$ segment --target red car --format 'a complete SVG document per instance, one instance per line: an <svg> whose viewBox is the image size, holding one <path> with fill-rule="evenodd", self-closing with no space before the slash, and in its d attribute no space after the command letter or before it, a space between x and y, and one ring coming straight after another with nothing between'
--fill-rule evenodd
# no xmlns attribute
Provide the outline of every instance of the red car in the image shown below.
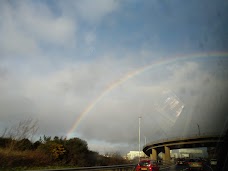
<svg viewBox="0 0 228 171"><path fill-rule="evenodd" d="M150 160L141 160L137 165L135 169L137 171L145 171L143 170L148 171L159 171L159 167L156 161Z"/></svg>

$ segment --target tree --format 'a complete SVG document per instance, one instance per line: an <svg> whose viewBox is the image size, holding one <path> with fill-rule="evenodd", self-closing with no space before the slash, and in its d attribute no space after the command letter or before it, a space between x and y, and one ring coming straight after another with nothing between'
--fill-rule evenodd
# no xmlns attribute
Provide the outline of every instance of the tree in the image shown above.
<svg viewBox="0 0 228 171"><path fill-rule="evenodd" d="M61 144L59 144L53 141L49 141L43 144L39 145L38 150L39 150L50 156L52 160L62 159L62 158L66 151L63 145Z"/></svg>
<svg viewBox="0 0 228 171"><path fill-rule="evenodd" d="M85 166L89 164L87 163L86 158L89 151L88 148L87 142L79 138L73 138L65 141L65 147L67 151L67 159L66 157L67 163L69 163L71 165Z"/></svg>
<svg viewBox="0 0 228 171"><path fill-rule="evenodd" d="M46 143L50 141L51 141L51 136L48 136L44 135L42 140L41 136L39 142L40 140L40 142L45 144Z"/></svg>
<svg viewBox="0 0 228 171"><path fill-rule="evenodd" d="M98 158L99 160L99 156L98 152L90 151L87 153L87 157L88 165L91 166L100 165L99 162Z"/></svg>
<svg viewBox="0 0 228 171"><path fill-rule="evenodd" d="M0 137L0 147L2 148L6 148L8 144L10 144L12 140L13 139L9 138Z"/></svg>
<svg viewBox="0 0 228 171"><path fill-rule="evenodd" d="M32 139L36 132L37 132L38 128L38 122L36 121L31 120L33 119L28 119L21 121L18 123L14 125L9 129L6 131L5 136L9 137L16 140L28 139Z"/></svg>
<svg viewBox="0 0 228 171"><path fill-rule="evenodd" d="M40 141L37 141L33 143L33 145L32 149L35 150L42 144Z"/></svg>
<svg viewBox="0 0 228 171"><path fill-rule="evenodd" d="M33 143L28 139L21 139L23 140L16 141L16 149L21 151L30 150L33 148Z"/></svg>
<svg viewBox="0 0 228 171"><path fill-rule="evenodd" d="M10 151L17 148L16 145L19 145L18 142L26 139L28 140L27 142L28 144L29 139L31 140L37 131L38 129L38 122L31 119L27 119L22 121L14 125L9 129L7 128L5 129L3 135L2 133L2 138L7 138L11 139L10 143L8 145L8 150Z"/></svg>

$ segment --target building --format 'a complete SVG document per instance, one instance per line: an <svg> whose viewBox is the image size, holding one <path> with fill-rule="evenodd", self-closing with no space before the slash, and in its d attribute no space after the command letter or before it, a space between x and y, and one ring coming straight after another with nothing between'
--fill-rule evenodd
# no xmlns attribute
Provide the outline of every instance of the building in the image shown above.
<svg viewBox="0 0 228 171"><path fill-rule="evenodd" d="M127 159L130 160L132 160L137 157L138 159L139 155L141 157L146 157L145 153L142 151L138 152L140 151L130 151L127 155Z"/></svg>
<svg viewBox="0 0 228 171"><path fill-rule="evenodd" d="M201 149L194 149L188 148L190 149L184 149L170 150L170 156L173 158L193 158L204 157L205 155L203 150Z"/></svg>

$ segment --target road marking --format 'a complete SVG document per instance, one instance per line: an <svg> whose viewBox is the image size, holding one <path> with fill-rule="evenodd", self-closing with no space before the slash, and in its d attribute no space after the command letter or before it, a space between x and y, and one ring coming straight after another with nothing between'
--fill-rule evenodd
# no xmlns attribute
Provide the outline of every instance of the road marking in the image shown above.
<svg viewBox="0 0 228 171"><path fill-rule="evenodd" d="M189 169L187 168L184 169L180 171L183 171Z"/></svg>
<svg viewBox="0 0 228 171"><path fill-rule="evenodd" d="M165 170L163 169L171 168L172 166L176 166L174 165L170 166L164 168L159 169L161 170ZM186 168L179 171L184 171L188 169L189 168Z"/></svg>

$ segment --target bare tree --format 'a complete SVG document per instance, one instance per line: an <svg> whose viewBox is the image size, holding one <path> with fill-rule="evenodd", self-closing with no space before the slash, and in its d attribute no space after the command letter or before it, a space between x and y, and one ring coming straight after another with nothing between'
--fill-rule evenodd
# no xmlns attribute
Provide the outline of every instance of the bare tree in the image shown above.
<svg viewBox="0 0 228 171"><path fill-rule="evenodd" d="M19 123L13 126L9 129L5 135L13 139L14 140L31 139L32 139L36 132L37 132L38 128L38 121L35 121L31 119L27 119L27 120L20 121Z"/></svg>
<svg viewBox="0 0 228 171"><path fill-rule="evenodd" d="M8 128L5 128L2 133L1 138L4 138L8 130Z"/></svg>
<svg viewBox="0 0 228 171"><path fill-rule="evenodd" d="M38 129L38 121L35 121L31 119L28 119L21 121L10 128L8 128L4 129L2 136L2 138L10 138L11 140L11 141L8 145L9 152L10 151L14 149L15 149L16 143L24 139L28 139L32 140L33 137L36 133Z"/></svg>

